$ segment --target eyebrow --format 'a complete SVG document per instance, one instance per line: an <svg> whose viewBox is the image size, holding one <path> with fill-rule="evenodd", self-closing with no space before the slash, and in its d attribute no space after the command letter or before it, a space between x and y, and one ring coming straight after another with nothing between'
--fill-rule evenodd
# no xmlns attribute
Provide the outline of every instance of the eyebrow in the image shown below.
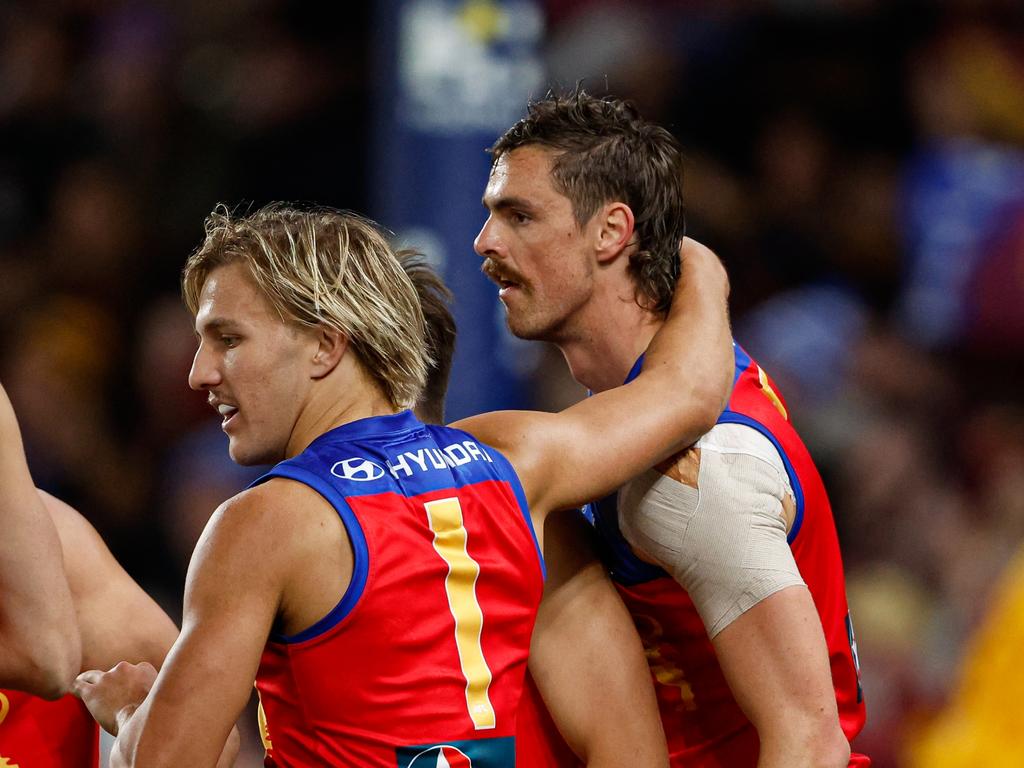
<svg viewBox="0 0 1024 768"><path fill-rule="evenodd" d="M210 333L215 333L227 327L237 326L237 322L221 317L214 317L202 323L202 332L199 327L194 328L197 335L201 332Z"/></svg>
<svg viewBox="0 0 1024 768"><path fill-rule="evenodd" d="M486 195L481 199L482 205L492 211L500 212L510 209L518 209L530 212L535 211L535 206L524 198L513 196L496 198L489 202Z"/></svg>

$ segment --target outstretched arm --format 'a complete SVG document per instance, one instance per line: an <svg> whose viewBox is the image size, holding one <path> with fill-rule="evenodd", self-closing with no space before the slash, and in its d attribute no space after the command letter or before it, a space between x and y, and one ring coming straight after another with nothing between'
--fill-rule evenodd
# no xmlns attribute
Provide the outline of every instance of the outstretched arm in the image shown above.
<svg viewBox="0 0 1024 768"><path fill-rule="evenodd" d="M653 768L668 765L667 748L647 662L634 624L601 565L592 552L586 523L576 509L549 516L545 522L544 547L548 576L532 640L529 668L553 720L567 743L588 768L623 768L634 766Z"/></svg>
<svg viewBox="0 0 1024 768"><path fill-rule="evenodd" d="M726 304L729 283L715 254L688 238L682 246L682 272L669 316L648 349L642 374L629 384L595 395L558 414L502 411L466 419L456 425L506 453L521 478L531 509L544 510L569 508L603 496L647 468L693 442L712 427L727 402L733 378L734 358Z"/></svg>
<svg viewBox="0 0 1024 768"><path fill-rule="evenodd" d="M17 421L6 392L0 386L0 529L3 533L0 542L0 686L23 690L48 698L56 698L67 691L79 669L81 648L71 595L62 565L61 548L57 533L38 496L27 467Z"/></svg>

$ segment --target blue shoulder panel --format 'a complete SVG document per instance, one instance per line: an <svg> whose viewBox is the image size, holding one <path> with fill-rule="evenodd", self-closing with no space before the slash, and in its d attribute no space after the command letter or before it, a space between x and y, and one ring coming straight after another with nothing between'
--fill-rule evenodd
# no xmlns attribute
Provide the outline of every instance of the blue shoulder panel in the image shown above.
<svg viewBox="0 0 1024 768"><path fill-rule="evenodd" d="M733 345L735 361L734 384L738 381L743 372L749 368L753 361L741 346L734 341Z"/></svg>
<svg viewBox="0 0 1024 768"><path fill-rule="evenodd" d="M799 479L782 445L773 433L765 426L751 417L727 409L719 419L717 423L722 424L741 424L755 429L771 441L781 457L794 492L796 504L796 513L793 526L787 537L787 541L790 545L795 541L802 525L804 513L804 496Z"/></svg>
<svg viewBox="0 0 1024 768"><path fill-rule="evenodd" d="M631 586L670 576L667 572L659 567L646 562L636 556L628 542L622 536L618 521L617 494L612 494L595 503L588 504L583 511L584 516L593 524L599 535L600 557L608 569L613 580L625 586Z"/></svg>
<svg viewBox="0 0 1024 768"><path fill-rule="evenodd" d="M276 477L288 478L306 484L322 495L337 511L347 531L354 554L353 572L351 580L341 599L328 614L303 631L289 637L271 632L270 640L280 643L299 643L321 635L340 623L353 609L364 591L369 569L369 556L366 540L357 518L342 494L322 477L296 463L282 462L252 484L257 485Z"/></svg>

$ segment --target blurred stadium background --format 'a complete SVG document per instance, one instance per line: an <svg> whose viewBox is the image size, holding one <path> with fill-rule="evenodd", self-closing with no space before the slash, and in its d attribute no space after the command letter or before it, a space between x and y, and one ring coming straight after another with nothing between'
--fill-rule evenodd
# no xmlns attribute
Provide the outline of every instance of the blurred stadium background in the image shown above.
<svg viewBox="0 0 1024 768"><path fill-rule="evenodd" d="M484 218L479 202L489 165L484 149L550 84L570 85L583 77L592 91L634 98L649 117L669 125L687 147L690 232L719 251L732 273L735 335L778 380L831 489L842 541L870 717L859 745L881 767L944 764L911 757L934 713L960 697L961 669L1024 536L1024 10L1019 1L891 2L880 0L640 1L390 0L319 7L281 0L50 0L0 5L0 373L20 417L36 481L84 510L131 573L177 617L187 558L210 511L253 476L229 462L216 417L185 383L194 344L189 319L177 296L177 274L186 255L201 241L203 217L217 204L309 201L364 211L428 254L456 290L460 341L448 415L509 406L559 407L580 396L556 353L511 340L470 243ZM993 756L949 765L1023 765L992 742ZM1008 663L1004 687L1019 692L1023 674ZM240 766L258 765L252 732ZM972 675L984 677L988 658L976 650ZM1020 713L1019 700L1007 692L1005 708ZM961 719L959 739L975 738Z"/></svg>

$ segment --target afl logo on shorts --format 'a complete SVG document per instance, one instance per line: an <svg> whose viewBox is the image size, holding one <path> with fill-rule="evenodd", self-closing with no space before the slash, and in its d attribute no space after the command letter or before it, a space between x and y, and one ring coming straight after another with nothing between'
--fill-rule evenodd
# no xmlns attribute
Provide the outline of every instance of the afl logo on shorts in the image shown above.
<svg viewBox="0 0 1024 768"><path fill-rule="evenodd" d="M458 748L450 745L442 745L428 748L418 754L407 764L408 768L471 768L472 762L470 758Z"/></svg>
<svg viewBox="0 0 1024 768"><path fill-rule="evenodd" d="M335 463L330 470L332 474L343 479L361 482L371 481L379 479L384 476L384 469L379 465L364 458L350 458Z"/></svg>

